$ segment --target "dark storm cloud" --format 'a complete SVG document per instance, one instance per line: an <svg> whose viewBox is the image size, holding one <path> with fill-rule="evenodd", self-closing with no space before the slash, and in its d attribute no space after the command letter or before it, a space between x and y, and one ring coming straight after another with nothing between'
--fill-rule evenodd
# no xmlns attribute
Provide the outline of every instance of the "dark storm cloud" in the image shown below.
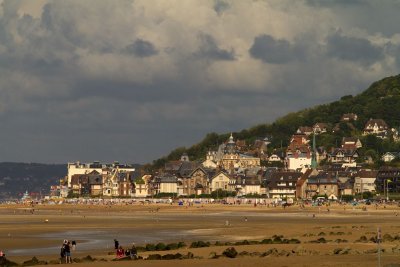
<svg viewBox="0 0 400 267"><path fill-rule="evenodd" d="M199 58L204 58L208 59L219 60L232 61L236 59L234 50L232 48L230 51L223 49L219 48L216 42L216 41L211 35L207 34L199 34L199 38L201 42L199 51L198 51L194 54Z"/></svg>
<svg viewBox="0 0 400 267"><path fill-rule="evenodd" d="M226 2L222 0L215 0L214 5L214 10L216 11L218 15L221 15L222 13L230 8L230 5Z"/></svg>
<svg viewBox="0 0 400 267"><path fill-rule="evenodd" d="M364 30L371 34L382 34L389 37L399 33L398 26L400 22L400 1L392 0L385 1L365 0L307 0L306 2L309 6L317 9L322 8L325 10L329 10L338 15L339 19L338 24L346 25L350 25Z"/></svg>
<svg viewBox="0 0 400 267"><path fill-rule="evenodd" d="M133 54L138 57L150 57L158 54L158 51L152 43L148 41L140 39L137 39L134 43L127 46L124 50L124 52Z"/></svg>
<svg viewBox="0 0 400 267"><path fill-rule="evenodd" d="M69 1L48 0L38 1L0 0L0 88L0 115L2 126L0 133L0 161L37 161L41 162L92 161L149 162L180 146L188 146L201 140L207 132L232 132L273 120L289 112L337 99L346 94L355 94L366 88L368 83L400 70L400 42L398 36L382 40L381 33L397 33L399 16L395 16L397 10L394 4L377 4L359 5L360 10L337 1L333 6L323 2L306 5L300 1L281 0L282 5L269 1L185 0L181 6L169 1L134 0L112 1L103 0ZM377 68L360 68L358 64L347 64L351 61L366 65L376 63ZM328 33L339 28L344 30L337 35ZM352 47L352 55L340 50ZM383 47L386 42L391 42L390 47L380 48L374 42ZM188 14L187 9L200 11Z"/></svg>
<svg viewBox="0 0 400 267"><path fill-rule="evenodd" d="M360 38L343 36L338 33L336 33L327 37L327 52L328 56L343 60L355 62L360 63L366 65L370 65L378 61L383 59L383 49L379 47L374 46L369 40Z"/></svg>
<svg viewBox="0 0 400 267"><path fill-rule="evenodd" d="M254 58L261 60L266 63L277 64L282 64L287 63L291 61L299 59L303 57L304 50L299 46L293 45L288 41L284 39L276 39L270 35L265 34L255 37L253 44L249 50L250 55Z"/></svg>
<svg viewBox="0 0 400 267"><path fill-rule="evenodd" d="M392 56L395 60L397 66L400 70L400 45L394 44L391 42L389 42L386 47L386 50L388 54Z"/></svg>

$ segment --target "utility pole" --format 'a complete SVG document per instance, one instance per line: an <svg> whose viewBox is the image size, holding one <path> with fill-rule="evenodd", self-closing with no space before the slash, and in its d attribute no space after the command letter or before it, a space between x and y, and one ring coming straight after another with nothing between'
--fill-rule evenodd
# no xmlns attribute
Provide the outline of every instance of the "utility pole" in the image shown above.
<svg viewBox="0 0 400 267"><path fill-rule="evenodd" d="M381 228L379 226L377 229L377 238L378 254L378 267L381 267L381 252L380 245L382 236L381 232Z"/></svg>

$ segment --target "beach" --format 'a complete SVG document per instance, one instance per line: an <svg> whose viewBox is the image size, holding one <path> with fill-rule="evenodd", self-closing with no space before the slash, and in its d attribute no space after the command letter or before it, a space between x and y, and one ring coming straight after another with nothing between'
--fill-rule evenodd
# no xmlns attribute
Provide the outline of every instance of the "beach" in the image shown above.
<svg viewBox="0 0 400 267"><path fill-rule="evenodd" d="M128 204L108 205L69 204L53 205L0 205L0 247L6 254L8 259L18 263L25 262L34 256L43 261L54 262L58 260L61 244L64 239L77 241L77 250L72 252L72 258L82 258L88 255L103 261L76 263L80 266L162 266L178 265L182 266L203 266L209 264L216 266L247 266L251 265L272 266L355 266L361 263L366 266L377 266L377 244L372 241L379 227L386 239L380 246L385 250L381 255L382 266L395 263L400 264L399 250L400 240L394 238L400 234L399 209L397 205L362 206L338 205L302 208L296 205L287 208L249 205L198 204L191 206L180 206L176 204ZM151 254L193 254L193 258L178 260L156 260L114 261L114 239L118 240L123 248L130 248L133 241L137 247L149 244L183 242L187 245L182 248L165 251L139 251L139 256L146 258ZM296 240L300 243L287 244L283 243L264 244L259 242L266 239L271 239L275 236L279 236L283 239ZM234 247L239 255L233 259L220 256L229 247ZM203 241L211 243L209 247L195 248L189 247L193 241ZM257 244L239 243L245 240L258 242ZM274 253L263 256L267 251L277 249ZM209 259L211 253L217 255L216 259ZM388 239L388 235L394 239Z"/></svg>

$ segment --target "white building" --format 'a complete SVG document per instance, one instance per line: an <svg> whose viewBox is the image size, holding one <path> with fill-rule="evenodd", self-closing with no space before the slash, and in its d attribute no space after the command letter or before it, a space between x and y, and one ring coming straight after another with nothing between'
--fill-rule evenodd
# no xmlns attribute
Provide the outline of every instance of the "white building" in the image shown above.
<svg viewBox="0 0 400 267"><path fill-rule="evenodd" d="M376 177L378 173L377 171L365 170L360 170L355 176L354 191L355 193L370 192L376 192L376 187L375 183Z"/></svg>
<svg viewBox="0 0 400 267"><path fill-rule="evenodd" d="M310 155L299 155L297 156L289 156L287 157L288 165L288 169L293 170L308 168L312 165L311 164L312 159Z"/></svg>
<svg viewBox="0 0 400 267"><path fill-rule="evenodd" d="M231 190L229 185L231 180L229 176L225 173L223 172L219 172L218 174L214 176L211 180L211 191L215 191L219 189L226 191L230 191Z"/></svg>
<svg viewBox="0 0 400 267"><path fill-rule="evenodd" d="M150 192L149 187L150 186L149 181L151 180L152 176L150 175L144 175L139 179L135 180L134 185L134 189L132 193L132 197L143 198L150 196Z"/></svg>
<svg viewBox="0 0 400 267"><path fill-rule="evenodd" d="M396 158L400 156L399 155L400 153L396 152L387 152L383 155L382 155L381 159L385 162L390 162Z"/></svg>
<svg viewBox="0 0 400 267"><path fill-rule="evenodd" d="M259 195L261 194L261 185L259 181L255 179L246 179L243 187L243 191L242 191L244 195L256 194Z"/></svg>

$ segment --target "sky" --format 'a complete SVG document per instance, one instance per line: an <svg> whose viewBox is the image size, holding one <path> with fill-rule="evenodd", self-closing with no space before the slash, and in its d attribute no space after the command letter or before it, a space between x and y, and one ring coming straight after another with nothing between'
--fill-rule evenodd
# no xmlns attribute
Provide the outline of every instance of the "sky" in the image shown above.
<svg viewBox="0 0 400 267"><path fill-rule="evenodd" d="M228 0L74 0L65 1L36 0L0 0L0 161L55 163L100 161L104 162L145 163L168 154L172 149L197 143L209 132L226 133L238 131L262 123L270 123L289 112L336 100L345 95L360 93L376 80L398 74L400 69L400 1L349 0L276 0L272 1Z"/></svg>

